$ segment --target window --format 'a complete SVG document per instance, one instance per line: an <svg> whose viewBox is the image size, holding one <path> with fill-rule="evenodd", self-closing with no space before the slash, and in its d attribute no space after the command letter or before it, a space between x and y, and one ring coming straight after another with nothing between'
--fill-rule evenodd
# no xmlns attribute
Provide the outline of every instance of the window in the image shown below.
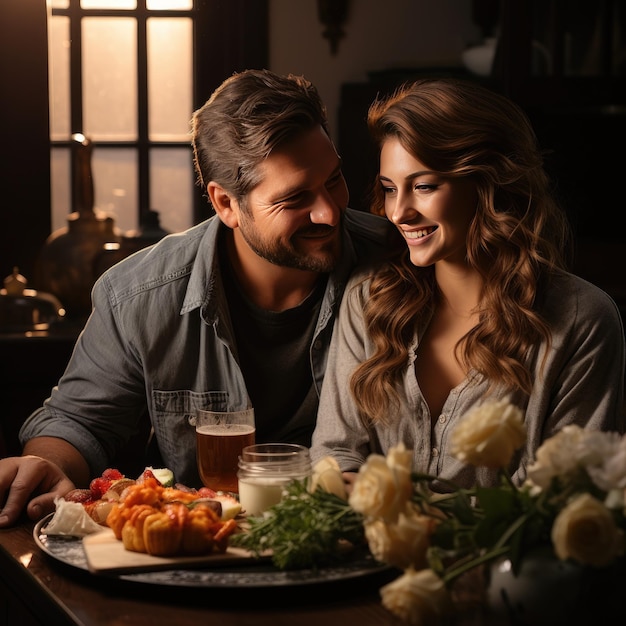
<svg viewBox="0 0 626 626"><path fill-rule="evenodd" d="M52 203L52 230L66 225L68 206L72 205L71 134L80 132L92 141L93 149L91 158L95 207L112 215L121 231L137 230L146 221L145 215L150 209L158 211L162 228L171 232L181 231L193 224L194 181L190 155L188 121L193 110L193 0L48 0L51 11L49 22L50 113Z"/></svg>
<svg viewBox="0 0 626 626"><path fill-rule="evenodd" d="M111 214L121 231L135 230L148 224L150 211L157 211L162 229L177 233L191 226L203 216L193 207L197 198L189 138L189 123L193 110L208 97L210 90L194 101L198 79L194 71L201 67L196 58L199 47L196 40L204 36L201 26L220 3L189 0L47 0L49 5L48 42L49 47L52 229L63 227L67 219L67 207L71 205L72 175L71 136L80 132L92 141L93 149L91 159L95 208Z"/></svg>
<svg viewBox="0 0 626 626"><path fill-rule="evenodd" d="M96 165L108 154L121 149L126 157L131 147L135 149L133 172L135 189L124 191L131 215L129 219L120 217L120 225L140 223L147 207L175 213L180 205L177 197L165 208L156 205L158 192L151 189L167 182L164 172L173 176L168 155L184 149L190 160L188 137L182 142L163 139L162 128L156 127L160 137L151 137L145 128L149 116L148 85L147 18L184 16L192 21L192 103L194 109L202 105L217 86L231 73L251 67L266 67L268 58L268 21L267 0L192 0L193 11L148 7L145 0L136 0L137 9L86 9L76 0L54 0L54 9L43 0L0 1L0 20L3 35L0 39L0 77L6 97L0 99L0 125L4 158L0 174L3 197L3 227L0 231L0 266L3 276L8 276L16 264L29 280L29 286L41 289L36 280L36 260L49 235L67 224L67 215L72 211L68 145L72 132L83 131L82 46L76 45L83 33L72 34L59 54L67 60L54 67L55 76L49 78L49 67L53 61L49 56L48 33L54 37L52 21L63 17L68 30L73 14L94 18L129 18L135 13L137 40L136 58L125 59L136 74L136 139L130 142L93 139ZM192 222L197 223L211 214L210 207L194 184ZM96 204L100 203L104 182L98 169L94 173ZM65 113L60 113L57 93L65 94ZM123 179L110 182L110 189L123 190ZM157 185L150 185L151 168L156 164ZM139 62L142 45L146 48L144 65ZM60 84L58 71L64 71L66 85ZM55 223L51 224L51 203L56 209ZM192 165L189 159L186 166L191 177ZM59 122L67 125L60 136ZM49 104L49 86L55 94ZM175 228L164 219L163 228ZM156 155L152 160L150 148L155 149ZM74 29L81 21L73 19ZM54 141L51 132L54 117ZM59 195L63 188L66 198ZM119 198L110 191L109 197Z"/></svg>

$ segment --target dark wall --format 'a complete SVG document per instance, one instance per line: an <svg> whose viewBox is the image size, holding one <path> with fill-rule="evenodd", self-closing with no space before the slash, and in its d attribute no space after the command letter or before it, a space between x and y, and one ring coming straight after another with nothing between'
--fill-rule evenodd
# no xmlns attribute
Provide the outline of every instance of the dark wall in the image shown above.
<svg viewBox="0 0 626 626"><path fill-rule="evenodd" d="M626 105L576 106L575 102L569 105L523 106L530 118L545 154L545 165L556 186L557 194L568 214L577 237L614 242L626 242L626 233L617 225L626 211L622 188L623 175L626 170L626 153L621 149L626 142ZM416 74L402 78L343 85L339 118L339 136L338 147L344 162L343 168L350 192L350 203L353 208L367 211L369 204L369 190L377 172L377 152L369 139L365 122L369 105L377 96L390 92L404 79L417 78ZM457 72L456 77L469 78ZM436 75L447 75L444 70Z"/></svg>
<svg viewBox="0 0 626 626"><path fill-rule="evenodd" d="M561 104L549 103L541 106L519 103L529 116L545 154L545 166L555 185L557 196L569 216L574 236L573 246L569 260L572 271L601 287L614 298L626 321L626 281L623 269L626 265L626 234L621 225L626 206L622 188L626 162L626 154L622 148L626 143L626 103L617 90L616 104L576 104L591 97L587 92L580 99L575 96ZM339 118L339 135L338 148L343 160L343 169L350 192L350 206L360 210L369 210L369 191L377 173L378 153L368 136L366 118L369 105L376 97L390 92L403 81L423 76L422 72L403 76L386 75L369 82L343 85ZM436 75L447 74L437 70Z"/></svg>
<svg viewBox="0 0 626 626"><path fill-rule="evenodd" d="M578 107L574 105L567 107L532 108L528 112L543 148L548 151L545 156L546 166L557 186L557 193L570 218L577 237L597 240L626 242L626 233L619 225L626 210L626 203L622 190L624 173L626 169L626 157L622 147L626 141L626 106L600 106Z"/></svg>
<svg viewBox="0 0 626 626"><path fill-rule="evenodd" d="M0 170L0 280L10 274L14 265L19 266L21 273L29 278L33 276L35 257L50 232L50 166L48 110L46 0L0 0L0 83L3 87L0 102L0 138L3 158Z"/></svg>

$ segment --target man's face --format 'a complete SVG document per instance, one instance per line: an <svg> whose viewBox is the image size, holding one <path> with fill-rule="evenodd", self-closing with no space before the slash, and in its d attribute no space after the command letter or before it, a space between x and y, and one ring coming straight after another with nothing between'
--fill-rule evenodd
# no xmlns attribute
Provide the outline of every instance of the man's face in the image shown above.
<svg viewBox="0 0 626 626"><path fill-rule="evenodd" d="M258 169L262 180L244 199L245 205L239 207L239 231L248 246L259 256L276 265L315 272L331 272L341 252L341 222L349 197L346 183L341 171L341 162L331 141L320 126L303 133L295 139L273 151Z"/></svg>

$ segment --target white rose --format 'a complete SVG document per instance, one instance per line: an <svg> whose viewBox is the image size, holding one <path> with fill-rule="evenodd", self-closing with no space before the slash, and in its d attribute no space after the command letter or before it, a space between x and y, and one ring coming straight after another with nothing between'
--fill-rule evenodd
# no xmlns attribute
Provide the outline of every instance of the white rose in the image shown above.
<svg viewBox="0 0 626 626"><path fill-rule="evenodd" d="M584 430L577 425L567 425L555 435L543 442L536 452L535 461L528 469L528 478L531 483L543 489L547 489L555 476L565 476L578 468L579 459L574 452L584 437Z"/></svg>
<svg viewBox="0 0 626 626"><path fill-rule="evenodd" d="M412 458L412 454L402 443L390 449L387 454L386 459L387 464L394 474L396 474L398 481L406 482L411 480Z"/></svg>
<svg viewBox="0 0 626 626"><path fill-rule="evenodd" d="M626 511L625 507L626 501L624 489L618 488L616 489L611 489L607 494L604 501L604 505L611 510L622 511L622 515L626 515Z"/></svg>
<svg viewBox="0 0 626 626"><path fill-rule="evenodd" d="M309 489L312 493L319 487L330 493L332 493L345 500L347 499L347 493L341 470L336 460L330 456L326 456L319 460L314 466Z"/></svg>
<svg viewBox="0 0 626 626"><path fill-rule="evenodd" d="M603 431L583 429L582 434L577 443L575 454L578 463L583 466L599 466L603 464L607 458L612 457L617 453L621 440L619 433Z"/></svg>
<svg viewBox="0 0 626 626"><path fill-rule="evenodd" d="M617 432L594 431L589 433L584 444L584 449L587 453L582 460L592 481L602 490L607 491L626 487L626 437L622 438Z"/></svg>
<svg viewBox="0 0 626 626"><path fill-rule="evenodd" d="M452 603L451 597L442 580L430 569L425 569L418 571L408 568L403 575L381 588L382 603L385 608L411 626L434 626L442 623L442 618L451 613Z"/></svg>
<svg viewBox="0 0 626 626"><path fill-rule="evenodd" d="M506 467L510 462L514 452L526 441L526 430L523 420L523 412L506 399L503 400L486 402L470 409L458 424L452 434L451 452L455 457L464 462L476 466L499 468Z"/></svg>
<svg viewBox="0 0 626 626"><path fill-rule="evenodd" d="M400 513L396 523L388 523L380 519L371 520L366 522L364 528L370 551L375 559L401 569L412 566L418 570L427 566L426 552L430 545L430 538L438 522L432 518L420 514L410 505L406 512Z"/></svg>
<svg viewBox="0 0 626 626"><path fill-rule="evenodd" d="M589 494L584 493L573 500L558 514L553 525L551 536L555 551L558 557L563 560L570 558L583 564L602 568L624 553L624 536L622 530L618 528L611 513L604 504Z"/></svg>
<svg viewBox="0 0 626 626"><path fill-rule="evenodd" d="M390 465L383 455L371 454L360 468L354 483L353 489L349 497L349 503L354 510L370 517L380 517L387 521L395 522L399 514L405 507L412 494L413 487L410 474L406 466L403 444L389 451Z"/></svg>

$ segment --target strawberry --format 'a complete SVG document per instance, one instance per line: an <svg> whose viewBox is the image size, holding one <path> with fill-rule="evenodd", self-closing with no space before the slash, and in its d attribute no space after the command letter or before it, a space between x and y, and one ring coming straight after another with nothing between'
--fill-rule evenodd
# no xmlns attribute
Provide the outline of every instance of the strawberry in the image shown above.
<svg viewBox="0 0 626 626"><path fill-rule="evenodd" d="M125 477L123 475L118 469L109 468L103 471L101 476L92 480L89 487L94 500L100 499L110 488L113 482L117 481Z"/></svg>
<svg viewBox="0 0 626 626"><path fill-rule="evenodd" d="M102 477L110 481L118 480L124 478L123 474L117 469L108 468L102 473Z"/></svg>
<svg viewBox="0 0 626 626"><path fill-rule="evenodd" d="M102 495L108 491L111 485L112 481L107 479L103 477L99 477L92 480L90 484L89 488L93 495L95 499L101 499Z"/></svg>
<svg viewBox="0 0 626 626"><path fill-rule="evenodd" d="M140 482L141 482L147 479L155 479L156 481L156 478L151 468L145 468L142 474L138 480Z"/></svg>

